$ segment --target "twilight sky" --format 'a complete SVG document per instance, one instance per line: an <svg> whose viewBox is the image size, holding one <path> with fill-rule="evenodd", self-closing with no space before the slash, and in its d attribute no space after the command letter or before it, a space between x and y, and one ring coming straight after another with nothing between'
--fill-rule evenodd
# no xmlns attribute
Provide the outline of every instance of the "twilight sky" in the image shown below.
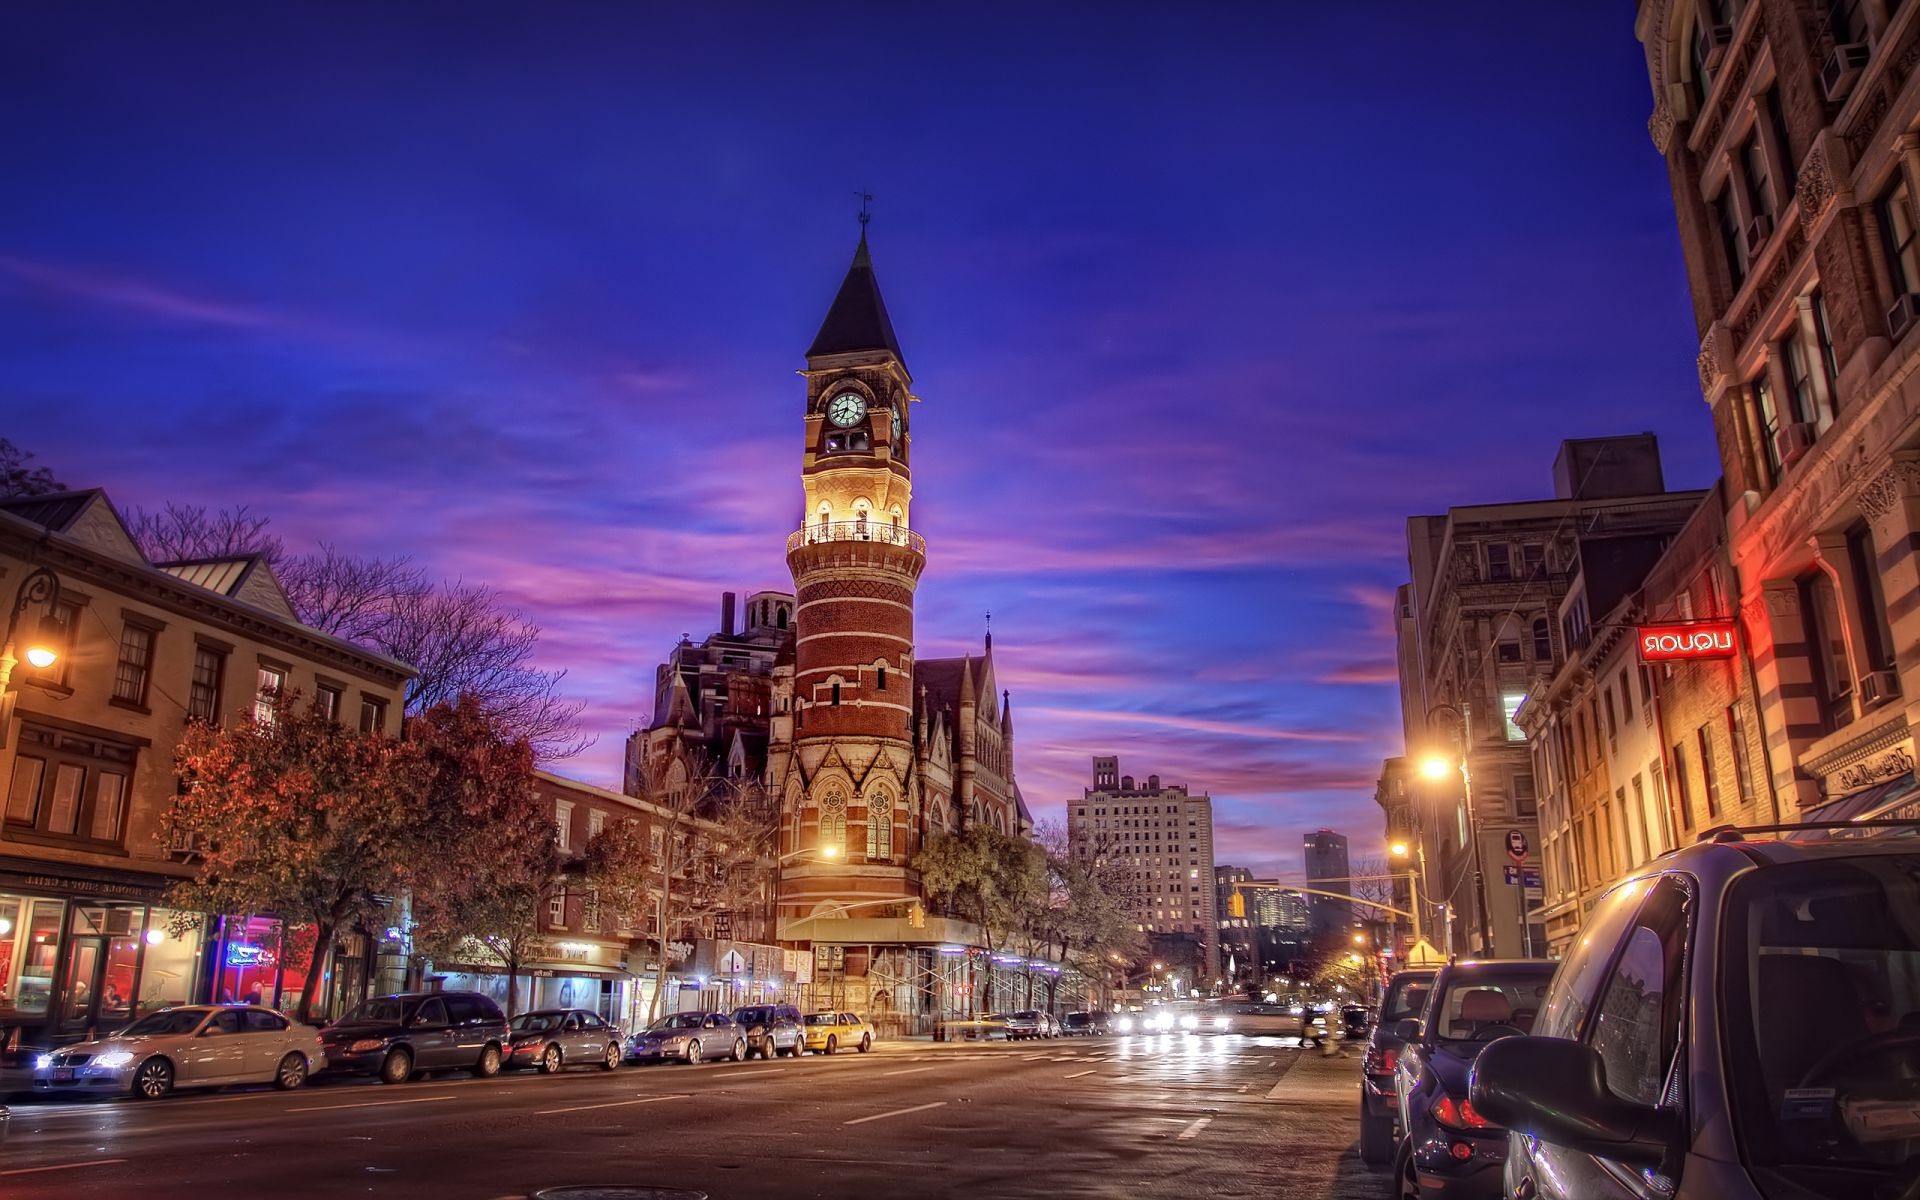
<svg viewBox="0 0 1920 1200"><path fill-rule="evenodd" d="M858 188L875 192L874 261L915 380L915 521L930 545L917 616L923 657L976 647L990 608L1000 681L1014 693L1017 773L1037 815L1059 817L1099 752L1215 796L1217 860L1298 877L1301 833L1327 825L1379 847L1373 780L1400 743L1387 606L1406 568L1403 517L1456 504L1546 496L1559 439L1652 429L1662 437L1670 486L1705 486L1715 471L1665 174L1643 126L1651 103L1629 5L1532 3L799 5L795 4L86 4L23 0L0 8L0 429L73 485L104 485L119 503L248 503L271 512L288 543L412 555L437 573L493 584L544 627L542 665L566 669L599 743L559 770L617 788L621 742L648 715L653 668L680 634L712 631L722 589L788 588L783 537L800 519L801 358L853 252Z"/></svg>

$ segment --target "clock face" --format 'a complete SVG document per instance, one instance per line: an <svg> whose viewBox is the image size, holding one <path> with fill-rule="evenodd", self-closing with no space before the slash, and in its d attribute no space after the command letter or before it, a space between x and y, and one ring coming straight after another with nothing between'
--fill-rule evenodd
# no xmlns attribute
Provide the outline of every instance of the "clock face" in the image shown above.
<svg viewBox="0 0 1920 1200"><path fill-rule="evenodd" d="M891 417L891 443L894 454L898 455L902 448L902 416L899 407L895 406L892 410Z"/></svg>
<svg viewBox="0 0 1920 1200"><path fill-rule="evenodd" d="M867 414L867 404L864 398L857 394L849 392L838 395L832 399L827 408L827 416L836 427L847 428L862 420Z"/></svg>

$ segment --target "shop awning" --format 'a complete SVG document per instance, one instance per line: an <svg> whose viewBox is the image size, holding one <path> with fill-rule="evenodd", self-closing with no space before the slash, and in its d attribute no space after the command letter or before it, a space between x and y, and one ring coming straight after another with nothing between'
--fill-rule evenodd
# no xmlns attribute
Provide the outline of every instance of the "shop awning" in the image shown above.
<svg viewBox="0 0 1920 1200"><path fill-rule="evenodd" d="M1804 811L1797 819L1799 823L1831 825L1882 818L1893 815L1895 810L1920 798L1920 784L1912 771L1890 780ZM1789 840L1824 836L1818 830L1800 830L1786 834Z"/></svg>

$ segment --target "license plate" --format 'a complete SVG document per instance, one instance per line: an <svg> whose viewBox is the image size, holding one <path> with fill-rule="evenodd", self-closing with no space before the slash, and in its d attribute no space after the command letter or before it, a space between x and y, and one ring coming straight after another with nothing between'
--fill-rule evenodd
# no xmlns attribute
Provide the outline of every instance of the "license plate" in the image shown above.
<svg viewBox="0 0 1920 1200"><path fill-rule="evenodd" d="M70 1067L54 1068L53 1075L53 1081L57 1083L68 1082L73 1082L75 1078L75 1070Z"/></svg>

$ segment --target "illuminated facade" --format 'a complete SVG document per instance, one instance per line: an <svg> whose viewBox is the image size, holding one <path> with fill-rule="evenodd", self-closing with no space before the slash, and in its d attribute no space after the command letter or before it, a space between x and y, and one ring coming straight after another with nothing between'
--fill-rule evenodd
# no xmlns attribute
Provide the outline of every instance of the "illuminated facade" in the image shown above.
<svg viewBox="0 0 1920 1200"><path fill-rule="evenodd" d="M1120 774L1117 756L1093 758L1093 784L1068 809L1068 841L1074 855L1102 855L1131 869L1136 923L1151 941L1192 939L1194 969L1203 976L1217 977L1221 969L1218 881L1214 862L1211 798L1205 793L1194 794L1183 784L1164 784L1156 774L1140 782Z"/></svg>

